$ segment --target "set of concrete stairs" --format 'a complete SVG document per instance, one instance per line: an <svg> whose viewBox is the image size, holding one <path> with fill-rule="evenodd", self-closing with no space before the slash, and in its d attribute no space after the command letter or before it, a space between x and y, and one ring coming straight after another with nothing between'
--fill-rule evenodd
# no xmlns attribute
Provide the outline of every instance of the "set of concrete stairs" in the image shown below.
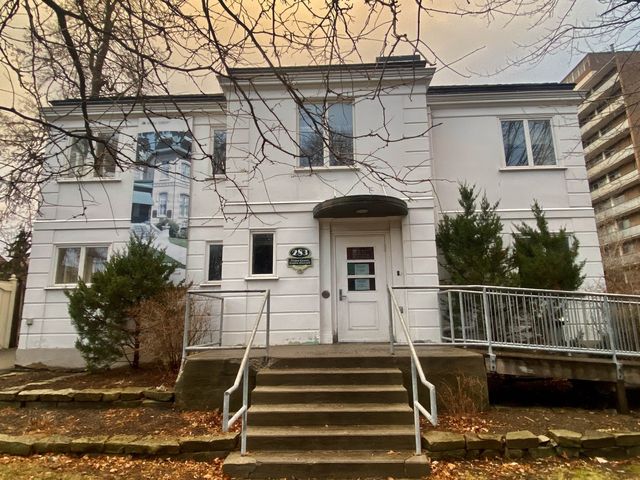
<svg viewBox="0 0 640 480"><path fill-rule="evenodd" d="M397 368L372 368L354 358L350 358L347 367L344 361L328 358L302 358L260 370L257 375L256 386L251 395L251 406L248 413L248 426L247 456L242 456L236 451L226 459L223 468L224 472L234 478L420 478L428 475L429 467L425 455L416 456L413 416L409 403L408 393L403 384L401 371Z"/></svg>

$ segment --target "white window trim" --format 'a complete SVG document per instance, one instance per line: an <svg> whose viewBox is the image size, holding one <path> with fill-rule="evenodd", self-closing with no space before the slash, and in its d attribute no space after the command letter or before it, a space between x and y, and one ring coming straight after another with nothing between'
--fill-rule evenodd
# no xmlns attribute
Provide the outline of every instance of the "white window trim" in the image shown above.
<svg viewBox="0 0 640 480"><path fill-rule="evenodd" d="M560 165L559 153L555 132L554 116L548 116L520 115L508 116L503 116L497 117L498 129L500 136L502 147L502 167L498 170L503 171L542 170L566 170L566 167ZM507 165L507 160L504 145L504 136L502 132L502 121L522 121L524 125L525 144L527 155L527 165L521 166L511 166ZM528 121L548 121L550 125L550 129L552 144L554 151L555 165L534 165L534 161Z"/></svg>
<svg viewBox="0 0 640 480"><path fill-rule="evenodd" d="M91 243L65 243L61 242L54 245L54 253L52 257L52 266L50 275L49 286L45 289L50 290L75 288L78 284L77 282L71 283L56 283L58 257L60 249L75 248L80 248L79 267L79 278L82 279L84 267L84 263L86 256L86 249L94 247L107 247L107 262L112 255L112 244L103 242ZM91 282L86 284L90 286Z"/></svg>
<svg viewBox="0 0 640 480"><path fill-rule="evenodd" d="M210 245L221 245L223 248L223 259L224 257L224 246L222 241L206 241L205 244L205 257L204 270L205 274L204 277L204 281L199 285L208 286L222 286L222 278L219 280L208 280L209 274Z"/></svg>
<svg viewBox="0 0 640 480"><path fill-rule="evenodd" d="M76 175L61 177L57 179L57 183L76 183L81 182L85 183L114 182L118 182L122 181L121 177L121 173L116 165L113 176L97 176L95 170L93 160L90 165L91 175ZM110 134L115 138L113 140L119 147L120 143L120 135L116 128L102 127L92 129L94 136L98 136L103 133ZM81 140L80 137L68 135L65 149L60 153L67 164L67 167L71 169L68 163L71 150L75 141ZM70 133L81 136L86 133L81 130L75 130ZM88 164L84 163L83 166Z"/></svg>
<svg viewBox="0 0 640 480"><path fill-rule="evenodd" d="M321 98L315 99L311 98L302 103L309 104L327 104L327 110L331 105L341 103L351 104L352 108L352 149L353 165L330 165L330 152L327 146L323 144L323 165L319 166L301 166L300 161L301 157L300 152L300 117L300 105L296 104L296 138L298 150L295 160L294 172L298 173L301 172L307 173L311 171L346 171L361 170L355 162L356 156L356 143L355 134L356 130L355 99Z"/></svg>
<svg viewBox="0 0 640 480"><path fill-rule="evenodd" d="M249 252L248 275L244 280L276 280L279 278L277 274L277 239L275 230L270 230L252 229L249 233ZM272 263L272 274L252 274L253 260L253 240L255 234L273 234Z"/></svg>

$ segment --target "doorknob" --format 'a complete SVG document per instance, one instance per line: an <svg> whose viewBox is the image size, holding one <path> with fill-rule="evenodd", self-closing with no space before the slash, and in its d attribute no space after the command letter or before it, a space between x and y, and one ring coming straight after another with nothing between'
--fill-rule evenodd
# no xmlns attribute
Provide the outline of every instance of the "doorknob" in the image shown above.
<svg viewBox="0 0 640 480"><path fill-rule="evenodd" d="M341 301L345 299L346 297L347 296L343 295L343 290L341 289L339 289L339 300Z"/></svg>

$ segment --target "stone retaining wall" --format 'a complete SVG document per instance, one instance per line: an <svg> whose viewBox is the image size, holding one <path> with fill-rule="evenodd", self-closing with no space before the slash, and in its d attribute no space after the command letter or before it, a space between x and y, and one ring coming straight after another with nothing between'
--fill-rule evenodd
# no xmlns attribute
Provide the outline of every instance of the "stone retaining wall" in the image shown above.
<svg viewBox="0 0 640 480"><path fill-rule="evenodd" d="M75 438L59 435L52 436L36 435L26 435L16 436L0 434L0 454L4 454L25 456L33 454L54 453L89 454L129 454L139 456L170 456L183 459L208 460L214 458L223 458L236 448L238 433L228 433L218 435L183 437L164 437L127 435L99 436Z"/></svg>
<svg viewBox="0 0 640 480"><path fill-rule="evenodd" d="M47 389L34 389L30 390L17 388L0 391L0 407L27 407L31 406L52 407L85 407L89 406L120 407L152 406L169 407L173 405L174 391L163 391L145 387L123 387L121 388L95 389L65 389L61 390Z"/></svg>
<svg viewBox="0 0 640 480"><path fill-rule="evenodd" d="M432 431L423 434L423 446L426 450L426 454L433 459L469 459L502 457L516 459L525 457L540 458L558 455L566 458L591 457L623 458L640 455L640 432L629 432L611 433L596 431L581 433L560 429L550 429L546 435L536 435L528 431L519 431L502 434L473 433L461 434L448 432Z"/></svg>

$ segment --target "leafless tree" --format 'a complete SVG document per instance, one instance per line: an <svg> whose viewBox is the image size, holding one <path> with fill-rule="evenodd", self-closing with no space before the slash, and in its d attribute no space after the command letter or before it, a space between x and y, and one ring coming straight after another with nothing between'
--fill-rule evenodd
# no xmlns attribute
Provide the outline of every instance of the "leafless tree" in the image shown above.
<svg viewBox="0 0 640 480"><path fill-rule="evenodd" d="M66 163L47 163L45 145L59 144L61 151L69 137L85 142L97 165L109 156L120 171L135 167L135 156L113 151L113 143L95 131L101 121L92 117L89 106L97 99L129 100L129 110L140 107L151 120L155 113L144 102L148 95L163 95L179 109L171 94L177 78L192 92L205 92L201 86L216 75L234 85L261 138L261 146L250 154L252 175L261 175L261 167L270 160L265 153L268 149L288 150L270 134L272 127L255 115L256 105L265 101L252 95L228 72L232 67L261 65L272 69L285 92L309 115L303 94L278 67L295 61L311 65L333 65L369 60L376 55L415 54L442 64L440 55L425 42L424 33L432 16L485 16L489 22L529 15L541 29L551 29L533 55L564 47L582 35L631 33L637 29L638 1L604 0L608 8L596 25L573 25L569 19L578 1L474 0L439 8L438 3L421 0L304 1L284 0L204 0L200 2L162 0L6 0L0 7L0 72L7 87L0 87L2 121L0 139L0 199L3 218L22 208L28 218L31 207L39 204L41 185L61 175L80 174ZM329 129L324 114L313 116L311 129L339 163L357 163L359 181L382 185L411 196L425 187L372 151L364 157L344 158L345 145L357 139ZM76 97L84 123L82 131L69 131L42 113L51 100ZM408 139L390 134L384 118L380 130L366 134L392 143ZM296 146L287 153L295 157L306 148L319 148L299 145L297 137L289 133L288 144ZM383 90L380 83L359 94L377 98ZM327 96L334 94L327 83ZM548 18L555 19L550 28ZM328 79L329 68L323 71Z"/></svg>

